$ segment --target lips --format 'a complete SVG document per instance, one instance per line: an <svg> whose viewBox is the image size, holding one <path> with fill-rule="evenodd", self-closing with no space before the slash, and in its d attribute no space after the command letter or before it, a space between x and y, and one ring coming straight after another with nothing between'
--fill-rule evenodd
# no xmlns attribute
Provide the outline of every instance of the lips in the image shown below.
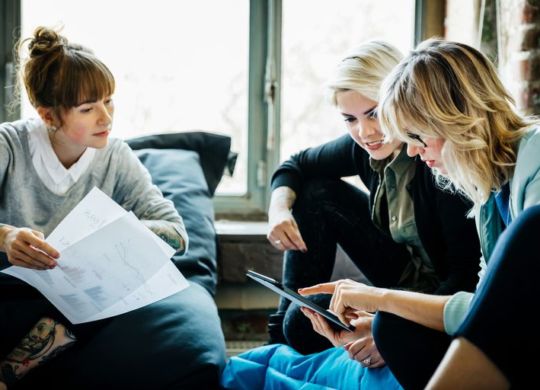
<svg viewBox="0 0 540 390"><path fill-rule="evenodd" d="M101 137L105 137L109 135L110 131L108 130L98 133L95 133L94 136Z"/></svg>
<svg viewBox="0 0 540 390"><path fill-rule="evenodd" d="M372 141L368 142L364 142L364 146L365 145L367 149L372 150L376 150L380 148L384 145L384 140L381 139L381 140Z"/></svg>

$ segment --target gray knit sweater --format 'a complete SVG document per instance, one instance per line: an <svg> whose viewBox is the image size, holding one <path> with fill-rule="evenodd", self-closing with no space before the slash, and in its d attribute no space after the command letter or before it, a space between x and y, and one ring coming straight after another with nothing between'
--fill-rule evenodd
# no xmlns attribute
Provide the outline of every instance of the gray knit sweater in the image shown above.
<svg viewBox="0 0 540 390"><path fill-rule="evenodd" d="M152 184L150 175L126 143L119 139L111 138L105 148L99 149L89 167L72 187L64 195L58 195L52 192L43 184L34 167L30 154L28 142L28 120L20 120L15 122L0 124L0 223L20 227L28 227L43 232L47 237L59 223L95 185L128 211L132 211L141 220L153 220L168 221L182 237L187 246L187 234L181 217L176 210L172 202L164 198L158 188Z"/></svg>

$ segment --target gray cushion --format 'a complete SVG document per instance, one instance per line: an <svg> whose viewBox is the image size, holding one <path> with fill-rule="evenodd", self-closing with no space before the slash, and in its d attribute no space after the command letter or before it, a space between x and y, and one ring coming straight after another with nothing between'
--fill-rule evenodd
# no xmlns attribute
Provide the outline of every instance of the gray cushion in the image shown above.
<svg viewBox="0 0 540 390"><path fill-rule="evenodd" d="M196 152L200 158L200 165L203 171L208 186L208 190L211 195L214 195L215 190L220 181L225 169L232 175L236 161L237 154L230 151L231 140L228 136L200 131L158 134L133 138L126 141L133 150L146 149L167 149L188 150Z"/></svg>
<svg viewBox="0 0 540 390"><path fill-rule="evenodd" d="M198 153L186 150L166 149L143 149L134 151L149 171L152 177L152 181L159 187L165 197L173 202L178 212L183 218L189 238L189 249L184 255L174 255L173 260L178 268L187 278L204 286L211 294L215 293L217 278L217 264L216 256L217 252L216 235L214 225L214 211L211 196L200 165L200 159Z"/></svg>

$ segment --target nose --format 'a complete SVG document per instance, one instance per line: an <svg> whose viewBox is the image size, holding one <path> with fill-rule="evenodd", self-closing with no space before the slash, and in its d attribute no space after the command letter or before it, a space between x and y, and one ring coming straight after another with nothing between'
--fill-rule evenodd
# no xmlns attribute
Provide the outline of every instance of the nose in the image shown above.
<svg viewBox="0 0 540 390"><path fill-rule="evenodd" d="M414 157L420 154L423 148L421 147L409 144L407 144L407 155L410 157Z"/></svg>
<svg viewBox="0 0 540 390"><path fill-rule="evenodd" d="M113 114L113 108L103 103L104 104L100 104L100 110L99 123L103 125L109 126L112 122Z"/></svg>
<svg viewBox="0 0 540 390"><path fill-rule="evenodd" d="M379 131L376 124L369 120L358 120L358 124L356 130L358 135L361 139L365 139Z"/></svg>

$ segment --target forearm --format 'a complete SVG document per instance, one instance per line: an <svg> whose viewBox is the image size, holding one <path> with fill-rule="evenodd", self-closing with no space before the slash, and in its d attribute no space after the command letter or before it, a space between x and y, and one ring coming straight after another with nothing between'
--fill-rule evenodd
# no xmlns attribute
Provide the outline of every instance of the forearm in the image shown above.
<svg viewBox="0 0 540 390"><path fill-rule="evenodd" d="M178 252L183 252L186 248L186 244L183 237L178 230L173 222L158 220L142 220L143 224L149 228L153 232L174 249Z"/></svg>
<svg viewBox="0 0 540 390"><path fill-rule="evenodd" d="M269 208L269 213L285 210L290 210L294 204L296 197L296 193L292 189L288 187L283 186L279 187L272 191L270 203Z"/></svg>
<svg viewBox="0 0 540 390"><path fill-rule="evenodd" d="M378 299L380 302L378 306L379 310L391 313L435 330L444 331L444 307L450 296L444 296L418 293L406 291L385 289L379 289L381 293Z"/></svg>

